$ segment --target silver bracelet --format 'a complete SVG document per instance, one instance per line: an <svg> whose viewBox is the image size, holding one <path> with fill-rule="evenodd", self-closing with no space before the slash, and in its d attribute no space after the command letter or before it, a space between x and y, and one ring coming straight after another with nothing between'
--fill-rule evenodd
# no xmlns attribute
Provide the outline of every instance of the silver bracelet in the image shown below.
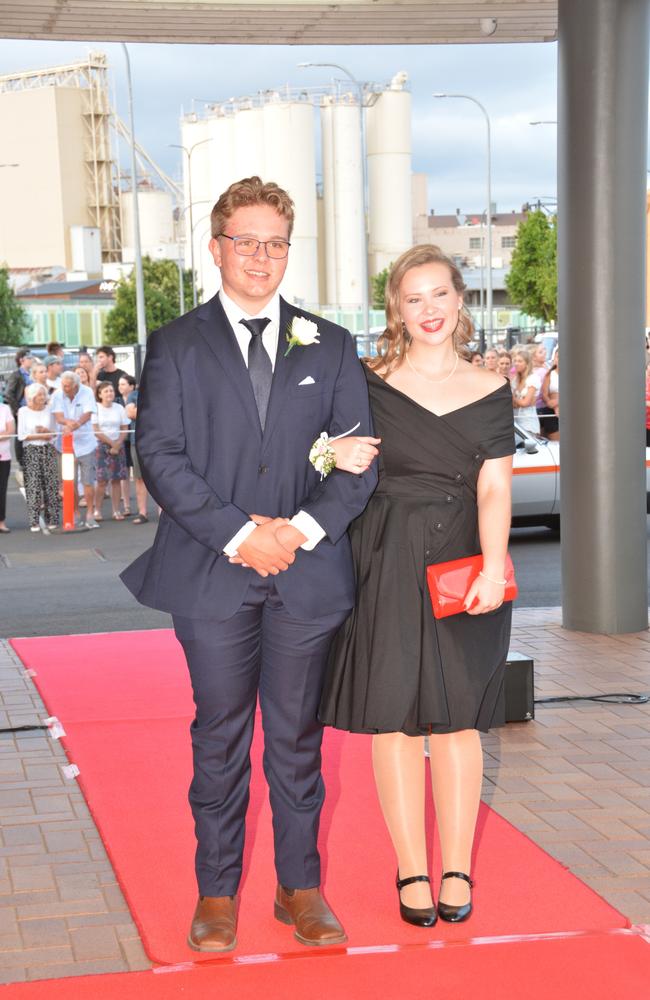
<svg viewBox="0 0 650 1000"><path fill-rule="evenodd" d="M490 582L496 585L504 586L508 583L506 579L502 580L496 580L488 576L482 571L479 571L479 575Z"/></svg>

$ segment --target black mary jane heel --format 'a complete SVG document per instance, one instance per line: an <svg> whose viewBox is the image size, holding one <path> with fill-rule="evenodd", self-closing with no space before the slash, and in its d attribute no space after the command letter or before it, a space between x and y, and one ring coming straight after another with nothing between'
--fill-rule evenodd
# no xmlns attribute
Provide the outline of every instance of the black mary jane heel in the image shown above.
<svg viewBox="0 0 650 1000"><path fill-rule="evenodd" d="M429 877L425 875L414 876L400 879L398 870L396 881L396 885L399 897L400 913L402 920L416 926L425 927L430 927L434 926L437 920L437 913L435 905L424 908L414 908L404 905L401 899L401 889L411 884L418 882L423 882L430 883Z"/></svg>
<svg viewBox="0 0 650 1000"><path fill-rule="evenodd" d="M470 897L470 902L460 906L456 906L444 903L439 900L438 905L438 912L441 919L448 922L460 922L468 919L472 912L472 902ZM442 875L441 882L448 878L458 878L467 882L472 890L474 884L470 877L465 873L452 871L454 872L447 872Z"/></svg>

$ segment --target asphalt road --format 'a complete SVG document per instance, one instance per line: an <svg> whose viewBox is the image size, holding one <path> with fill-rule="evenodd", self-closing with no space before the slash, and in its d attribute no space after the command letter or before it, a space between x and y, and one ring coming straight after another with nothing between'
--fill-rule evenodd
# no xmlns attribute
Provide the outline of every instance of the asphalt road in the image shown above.
<svg viewBox="0 0 650 1000"><path fill-rule="evenodd" d="M8 525L12 530L10 535L0 535L0 636L5 637L123 631L167 627L172 623L168 615L140 606L121 583L117 574L152 543L156 528L154 510L150 511L151 523L137 527L128 519L122 522L104 521L99 529L76 534L55 533L49 536L28 532L25 506L12 477L8 500ZM561 602L559 533L543 528L514 529L511 538L511 552L516 566L520 593L517 605L524 607L558 606ZM111 506L105 501L106 516Z"/></svg>

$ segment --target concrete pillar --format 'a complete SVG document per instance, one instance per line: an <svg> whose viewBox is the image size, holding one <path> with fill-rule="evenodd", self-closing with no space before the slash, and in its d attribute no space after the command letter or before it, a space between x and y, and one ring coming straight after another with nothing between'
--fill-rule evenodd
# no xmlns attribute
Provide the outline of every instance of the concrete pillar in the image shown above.
<svg viewBox="0 0 650 1000"><path fill-rule="evenodd" d="M561 475L563 621L565 628L598 633L624 633L645 629L648 625L644 389L645 206L650 22L649 0L559 0L558 151L558 211Z"/></svg>

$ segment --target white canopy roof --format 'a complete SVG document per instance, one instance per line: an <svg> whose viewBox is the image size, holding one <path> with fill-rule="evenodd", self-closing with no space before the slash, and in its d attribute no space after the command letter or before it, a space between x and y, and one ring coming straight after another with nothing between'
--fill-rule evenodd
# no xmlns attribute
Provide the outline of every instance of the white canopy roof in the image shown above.
<svg viewBox="0 0 650 1000"><path fill-rule="evenodd" d="M10 38L185 43L256 44L401 44L553 41L557 36L557 0L353 0L338 0L332 3L306 3L301 0L220 0L53 0L0 0L0 35Z"/></svg>

